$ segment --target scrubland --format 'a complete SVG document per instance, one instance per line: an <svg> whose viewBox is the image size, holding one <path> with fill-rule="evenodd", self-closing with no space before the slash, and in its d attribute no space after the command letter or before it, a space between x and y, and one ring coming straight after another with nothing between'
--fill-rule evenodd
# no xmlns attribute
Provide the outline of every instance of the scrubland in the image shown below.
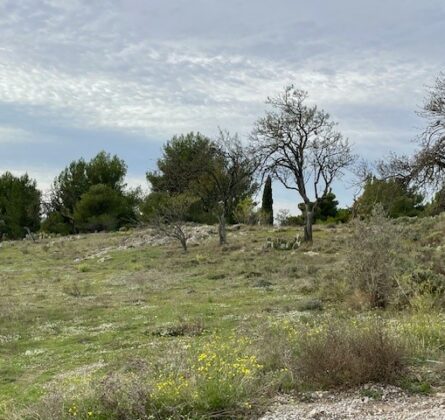
<svg viewBox="0 0 445 420"><path fill-rule="evenodd" d="M0 418L49 419L105 419L259 417L278 393L303 396L312 390L349 389L371 383L393 384L412 393L435 393L445 386L445 216L389 221L370 225L315 225L313 245L303 245L294 250L267 249L268 238L292 239L299 229L245 226L229 232L227 245L220 247L212 227L183 254L178 243L150 240L151 232L145 229L2 243L0 253Z"/></svg>

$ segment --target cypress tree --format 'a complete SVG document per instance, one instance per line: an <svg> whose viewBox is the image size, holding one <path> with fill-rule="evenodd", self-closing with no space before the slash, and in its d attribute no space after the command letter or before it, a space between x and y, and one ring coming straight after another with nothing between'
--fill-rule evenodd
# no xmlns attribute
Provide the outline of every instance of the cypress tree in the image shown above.
<svg viewBox="0 0 445 420"><path fill-rule="evenodd" d="M262 205L261 209L263 217L263 224L273 225L273 219L274 221L273 212L273 207L272 184L272 180L270 174L266 179L263 192L262 201Z"/></svg>

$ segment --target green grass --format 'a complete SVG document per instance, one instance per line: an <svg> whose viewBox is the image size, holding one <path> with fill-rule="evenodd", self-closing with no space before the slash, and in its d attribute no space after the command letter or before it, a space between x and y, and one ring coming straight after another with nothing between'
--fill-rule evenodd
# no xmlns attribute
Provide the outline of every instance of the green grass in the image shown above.
<svg viewBox="0 0 445 420"><path fill-rule="evenodd" d="M333 295L342 281L341 268L346 257L344 251L350 230L348 226L331 229L316 225L313 248L303 247L296 251L278 251L262 249L267 237L292 238L297 228L278 229L244 227L238 232L229 232L229 245L220 249L214 236L183 254L178 244L159 246L144 245L126 249L118 248L139 235L140 231L85 235L41 240L37 243L21 242L2 243L0 253L0 417L8 417L6 410L16 410L36 402L51 389L63 390L82 380L102 378L109 372L121 369L136 360L143 360L153 366L160 365L173 350L182 347L205 345L213 334L225 337L237 335L255 338L263 326L287 320L297 323L316 324L333 317L359 320L376 315L349 309ZM445 350L444 316L440 311L428 314L387 310L379 314L398 335L408 338L420 359L441 358ZM186 322L203 325L199 334L183 333L171 336L158 333ZM421 226L409 227L421 231ZM418 242L412 242L413 250Z"/></svg>

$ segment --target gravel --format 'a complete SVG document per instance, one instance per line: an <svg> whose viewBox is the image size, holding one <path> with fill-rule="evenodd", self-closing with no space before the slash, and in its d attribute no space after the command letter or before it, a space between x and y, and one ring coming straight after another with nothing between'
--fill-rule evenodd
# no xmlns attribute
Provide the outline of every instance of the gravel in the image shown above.
<svg viewBox="0 0 445 420"><path fill-rule="evenodd" d="M265 420L326 419L353 419L406 420L410 419L435 420L445 420L445 393L440 393L430 396L409 394L396 387L390 386L368 385L358 390L346 392L317 392L306 394L299 400L293 400L286 396L277 397L275 403L261 419Z"/></svg>

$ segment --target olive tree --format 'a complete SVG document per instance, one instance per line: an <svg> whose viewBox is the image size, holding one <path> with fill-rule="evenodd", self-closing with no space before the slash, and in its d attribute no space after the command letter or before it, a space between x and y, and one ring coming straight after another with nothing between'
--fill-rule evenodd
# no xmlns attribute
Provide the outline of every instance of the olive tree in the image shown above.
<svg viewBox="0 0 445 420"><path fill-rule="evenodd" d="M334 180L342 175L344 169L350 165L355 159L348 142L336 128L336 123L331 120L329 114L313 105L307 105L308 93L297 89L292 85L288 85L276 98L268 98L267 103L271 108L265 115L256 122L252 135L252 149L262 163L262 169L270 173L283 184L285 188L296 191L303 201L305 221L304 235L305 241L312 242L312 228L315 212L321 200L327 195Z"/></svg>

